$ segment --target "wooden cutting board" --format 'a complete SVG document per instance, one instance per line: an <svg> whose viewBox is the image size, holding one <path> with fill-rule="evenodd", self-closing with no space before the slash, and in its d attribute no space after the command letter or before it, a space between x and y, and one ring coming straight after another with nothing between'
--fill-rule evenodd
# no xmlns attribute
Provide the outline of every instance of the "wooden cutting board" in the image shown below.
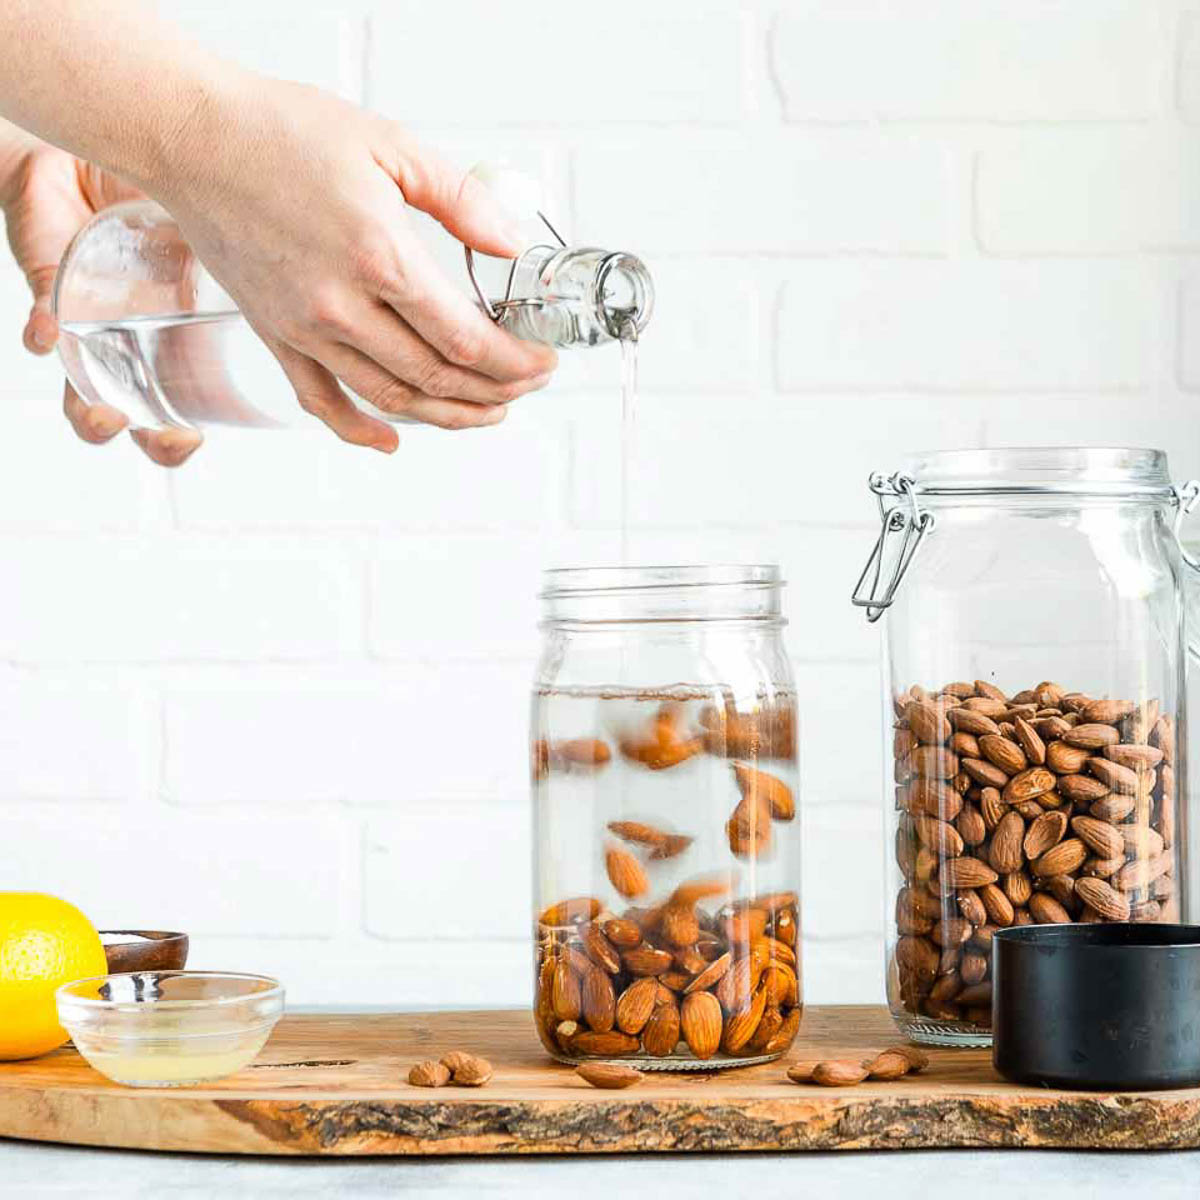
<svg viewBox="0 0 1200 1200"><path fill-rule="evenodd" d="M987 1050L932 1050L929 1070L901 1081L834 1090L790 1084L783 1063L707 1073L653 1074L626 1091L597 1091L543 1053L526 1012L488 1011L426 1014L290 1015L282 1020L256 1064L220 1084L186 1089L130 1089L107 1082L70 1048L27 1063L0 1063L0 1136L69 1143L164 1150L291 1155L414 1155L653 1151L807 1150L942 1147L1040 1147L1175 1148L1200 1146L1200 1089L1134 1094L1076 1093L1007 1085L994 1073ZM871 1006L809 1008L790 1059L860 1055L899 1040L885 1010ZM494 1079L483 1089L417 1089L404 1082L411 1063L457 1048L486 1055L495 1065Z"/></svg>

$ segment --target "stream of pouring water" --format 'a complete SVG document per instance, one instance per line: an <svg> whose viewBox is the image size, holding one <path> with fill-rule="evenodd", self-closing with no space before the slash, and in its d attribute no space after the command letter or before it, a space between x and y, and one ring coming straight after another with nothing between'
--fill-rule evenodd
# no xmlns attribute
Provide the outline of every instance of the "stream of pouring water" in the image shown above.
<svg viewBox="0 0 1200 1200"><path fill-rule="evenodd" d="M637 330L630 321L623 329L620 340L621 362L621 434L620 457L620 553L622 566L629 566L629 535L631 508L631 478L635 447L637 384Z"/></svg>

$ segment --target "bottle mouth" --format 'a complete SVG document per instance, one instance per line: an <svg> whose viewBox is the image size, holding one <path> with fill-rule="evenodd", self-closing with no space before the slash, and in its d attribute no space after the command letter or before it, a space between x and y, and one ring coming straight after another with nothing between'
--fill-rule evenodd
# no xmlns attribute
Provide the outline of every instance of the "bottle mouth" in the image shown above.
<svg viewBox="0 0 1200 1200"><path fill-rule="evenodd" d="M652 314L654 305L654 289L650 274L644 263L634 255L624 252L616 252L606 256L601 262L597 273L595 294L596 306L610 335L618 339L629 339L632 328L634 338L643 331Z"/></svg>
<svg viewBox="0 0 1200 1200"><path fill-rule="evenodd" d="M782 624L781 591L785 583L776 564L716 564L577 568L561 568L544 571L544 586L540 595L547 623L605 624L615 622L762 621Z"/></svg>

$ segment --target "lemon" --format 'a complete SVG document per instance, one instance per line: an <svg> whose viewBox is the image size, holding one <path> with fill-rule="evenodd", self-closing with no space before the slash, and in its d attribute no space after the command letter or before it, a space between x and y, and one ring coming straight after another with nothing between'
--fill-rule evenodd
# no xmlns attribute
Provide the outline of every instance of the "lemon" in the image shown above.
<svg viewBox="0 0 1200 1200"><path fill-rule="evenodd" d="M60 984L107 973L106 959L98 933L85 916L71 904L52 896L38 893L0 892L0 1060L30 1058L49 1052L66 1042L68 1036L58 1023L54 992Z"/></svg>

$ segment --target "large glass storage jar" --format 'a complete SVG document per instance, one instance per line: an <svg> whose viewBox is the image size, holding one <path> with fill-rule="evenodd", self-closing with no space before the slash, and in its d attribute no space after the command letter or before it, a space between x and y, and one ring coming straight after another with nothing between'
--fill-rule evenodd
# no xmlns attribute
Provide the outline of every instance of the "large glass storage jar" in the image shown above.
<svg viewBox="0 0 1200 1200"><path fill-rule="evenodd" d="M997 928L1026 923L1176 921L1184 909L1185 572L1175 527L1196 498L1196 484L1173 488L1163 452L1126 449L1016 449L939 453L917 458L891 477L872 476L884 528L854 597L872 619L884 618L888 840L887 995L899 1028L919 1042L980 1045L991 1041L991 937Z"/></svg>
<svg viewBox="0 0 1200 1200"><path fill-rule="evenodd" d="M535 817L534 1010L539 1037L552 1056L567 1063L598 1059L666 1069L708 1068L766 1061L782 1054L794 1039L801 1016L799 909L800 849L795 694L781 635L780 575L774 566L564 569L548 572L543 593L545 642L535 682L532 709L532 785Z"/></svg>

